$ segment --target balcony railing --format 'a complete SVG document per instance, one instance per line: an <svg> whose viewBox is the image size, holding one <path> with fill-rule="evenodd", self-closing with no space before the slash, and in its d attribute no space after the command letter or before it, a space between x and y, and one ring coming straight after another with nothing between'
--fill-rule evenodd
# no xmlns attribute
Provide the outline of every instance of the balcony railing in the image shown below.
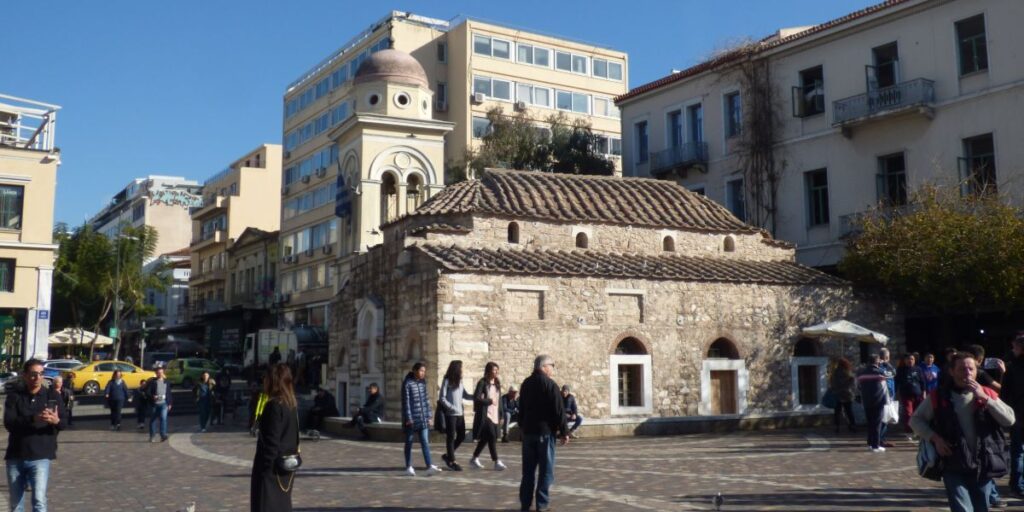
<svg viewBox="0 0 1024 512"><path fill-rule="evenodd" d="M29 149L49 151L53 149L55 144L55 128L57 111L62 107L8 95L0 94L0 146L9 146L24 149Z"/></svg>
<svg viewBox="0 0 1024 512"><path fill-rule="evenodd" d="M707 142L687 142L681 145L660 151L650 153L651 169L652 174L662 174L677 169L684 169L697 164L706 164L707 160L708 150Z"/></svg>
<svg viewBox="0 0 1024 512"><path fill-rule="evenodd" d="M935 102L934 81L920 78L888 87L871 90L866 93L834 101L833 106L833 125L840 125L872 116L880 113L897 111L913 107L930 105Z"/></svg>
<svg viewBox="0 0 1024 512"><path fill-rule="evenodd" d="M913 213L917 207L911 204L898 206L882 207L865 211L839 216L839 237L843 238L859 234L861 230L861 226L865 220L891 220L897 217Z"/></svg>

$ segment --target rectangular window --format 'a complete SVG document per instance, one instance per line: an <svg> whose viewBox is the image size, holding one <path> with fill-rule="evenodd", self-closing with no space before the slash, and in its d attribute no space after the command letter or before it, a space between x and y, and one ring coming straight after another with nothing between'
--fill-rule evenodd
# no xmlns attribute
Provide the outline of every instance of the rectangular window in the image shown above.
<svg viewBox="0 0 1024 512"><path fill-rule="evenodd" d="M0 228L18 230L22 228L22 219L24 196L24 187L17 185L0 185Z"/></svg>
<svg viewBox="0 0 1024 512"><path fill-rule="evenodd" d="M491 96L491 82L490 78L484 77L474 76L473 83L473 92L483 94L489 97Z"/></svg>
<svg viewBox="0 0 1024 512"><path fill-rule="evenodd" d="M878 162L879 173L877 177L877 198L880 203L886 206L903 206L907 204L907 190L905 157L902 152L895 154L879 157Z"/></svg>
<svg viewBox="0 0 1024 512"><path fill-rule="evenodd" d="M689 135L689 140L692 142L703 142L703 113L702 104L689 105L687 108Z"/></svg>
<svg viewBox="0 0 1024 512"><path fill-rule="evenodd" d="M529 45L519 44L517 46L517 58L518 62L523 63L530 64L534 64L534 58L533 47Z"/></svg>
<svg viewBox="0 0 1024 512"><path fill-rule="evenodd" d="M607 78L608 70L608 61L603 59L593 58L593 75L596 77Z"/></svg>
<svg viewBox="0 0 1024 512"><path fill-rule="evenodd" d="M491 93L494 98L508 101L512 101L512 85L509 81L497 79L491 79Z"/></svg>
<svg viewBox="0 0 1024 512"><path fill-rule="evenodd" d="M490 56L492 51L491 39L489 37L478 35L474 35L474 53L484 55Z"/></svg>
<svg viewBox="0 0 1024 512"><path fill-rule="evenodd" d="M724 96L725 106L725 131L727 139L740 135L742 120L740 92L732 92Z"/></svg>
<svg viewBox="0 0 1024 512"><path fill-rule="evenodd" d="M582 93L572 93L572 108L573 112L588 114L590 113L590 96Z"/></svg>
<svg viewBox="0 0 1024 512"><path fill-rule="evenodd" d="M994 141L992 133L963 139L964 157L960 159L960 175L962 192L972 194L997 193L997 180L994 149Z"/></svg>
<svg viewBox="0 0 1024 512"><path fill-rule="evenodd" d="M567 71L572 71L572 57L570 53L555 51L555 67L560 70Z"/></svg>
<svg viewBox="0 0 1024 512"><path fill-rule="evenodd" d="M955 23L959 54L960 74L964 75L988 69L987 49L984 16L981 14Z"/></svg>
<svg viewBox="0 0 1024 512"><path fill-rule="evenodd" d="M637 144L637 163L646 163L649 157L648 134L648 125L647 121L642 121L635 124L635 132Z"/></svg>
<svg viewBox="0 0 1024 512"><path fill-rule="evenodd" d="M447 62L447 42L437 42L437 58L439 62L443 63Z"/></svg>
<svg viewBox="0 0 1024 512"><path fill-rule="evenodd" d="M817 66L799 72L800 87L794 88L793 95L793 115L796 117L806 117L824 113L825 109L825 101L823 81L823 66Z"/></svg>
<svg viewBox="0 0 1024 512"><path fill-rule="evenodd" d="M147 202L143 201L133 206L132 211L132 221L135 222L139 220L144 218L145 212L145 207L146 203Z"/></svg>
<svg viewBox="0 0 1024 512"><path fill-rule="evenodd" d="M556 108L562 110L572 110L572 93L564 91L556 91Z"/></svg>
<svg viewBox="0 0 1024 512"><path fill-rule="evenodd" d="M551 108L551 90L546 88L538 87L533 87L533 104L535 105L542 106L547 108Z"/></svg>
<svg viewBox="0 0 1024 512"><path fill-rule="evenodd" d="M594 105L594 115L616 118L620 117L619 109L615 106L612 100L608 98L595 98L593 99Z"/></svg>
<svg viewBox="0 0 1024 512"><path fill-rule="evenodd" d="M447 82L438 82L435 93L435 98L436 110L441 111L447 111Z"/></svg>
<svg viewBox="0 0 1024 512"><path fill-rule="evenodd" d="M5 259L0 259L0 292L13 292L15 279L16 260L4 258Z"/></svg>
<svg viewBox="0 0 1024 512"><path fill-rule="evenodd" d="M507 41L496 39L492 39L492 56L496 58L509 59L511 58L511 43Z"/></svg>
<svg viewBox="0 0 1024 512"><path fill-rule="evenodd" d="M584 56L572 55L572 71L576 73L584 74L588 74L588 58Z"/></svg>
<svg viewBox="0 0 1024 512"><path fill-rule="evenodd" d="M622 64L603 59L595 58L593 60L593 76L603 78L615 80L622 80Z"/></svg>
<svg viewBox="0 0 1024 512"><path fill-rule="evenodd" d="M733 215L744 221L746 220L745 209L745 195L743 178L738 178L726 182L726 206Z"/></svg>
<svg viewBox="0 0 1024 512"><path fill-rule="evenodd" d="M610 79L622 81L623 79L623 68L622 64L614 62L609 62L609 67L608 78Z"/></svg>
<svg viewBox="0 0 1024 512"><path fill-rule="evenodd" d="M485 136L489 132L490 128L490 123L488 119L479 117L473 117L473 138L479 139Z"/></svg>
<svg viewBox="0 0 1024 512"><path fill-rule="evenodd" d="M829 204L827 170L821 169L805 173L805 182L808 210L808 225L811 227L825 225L829 224Z"/></svg>
<svg viewBox="0 0 1024 512"><path fill-rule="evenodd" d="M550 58L550 50L543 48L534 47L534 64L540 66L547 67L551 67Z"/></svg>
<svg viewBox="0 0 1024 512"><path fill-rule="evenodd" d="M669 136L669 143L670 147L675 148L681 147L683 142L683 134L682 115L681 111L677 110L669 113L666 120L667 128L667 132Z"/></svg>
<svg viewBox="0 0 1024 512"><path fill-rule="evenodd" d="M535 65L545 67L550 67L550 50L526 44L517 44L517 61L521 63Z"/></svg>

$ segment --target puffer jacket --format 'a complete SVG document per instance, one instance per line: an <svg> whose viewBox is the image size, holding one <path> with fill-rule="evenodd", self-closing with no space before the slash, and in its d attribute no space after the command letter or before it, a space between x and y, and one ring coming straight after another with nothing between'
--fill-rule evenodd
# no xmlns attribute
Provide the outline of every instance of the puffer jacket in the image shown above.
<svg viewBox="0 0 1024 512"><path fill-rule="evenodd" d="M414 375L410 372L405 378L402 385L401 404L402 402L402 423L405 428L409 428L407 423L412 422L412 429L417 430L428 429L432 413L427 392L426 380L417 380Z"/></svg>

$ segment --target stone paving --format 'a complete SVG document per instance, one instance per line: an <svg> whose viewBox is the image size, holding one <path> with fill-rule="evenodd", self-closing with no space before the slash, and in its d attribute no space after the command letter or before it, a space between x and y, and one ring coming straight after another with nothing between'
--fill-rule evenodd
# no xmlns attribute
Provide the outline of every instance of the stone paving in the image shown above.
<svg viewBox="0 0 1024 512"><path fill-rule="evenodd" d="M712 510L711 497L720 491L726 500L722 510L944 510L946 504L939 484L916 477L913 466L915 445L903 439L885 454L869 454L861 437L833 434L827 430L791 430L651 438L581 439L558 449L552 509L577 511L680 510ZM75 429L60 435L59 458L52 468L49 495L51 511L178 511L194 500L198 511L248 511L249 468L255 440L239 427L196 433L194 415L171 417L172 435L168 443L148 444L148 435L131 430L110 433L104 420L79 421ZM518 510L517 493L521 457L516 443L498 445L509 471L469 470L408 478L402 474L402 446L398 444L326 439L316 442L303 440L302 451L305 464L295 483L294 504L298 511L413 510L438 511ZM469 442L459 450L459 458L466 467L472 447ZM416 445L413 459L420 468L423 460ZM443 445L433 445L434 458L439 461Z"/></svg>

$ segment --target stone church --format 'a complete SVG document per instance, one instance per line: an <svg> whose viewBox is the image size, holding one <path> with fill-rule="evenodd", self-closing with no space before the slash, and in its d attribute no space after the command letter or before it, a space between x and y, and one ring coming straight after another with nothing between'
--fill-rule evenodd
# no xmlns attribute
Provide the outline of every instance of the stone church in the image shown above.
<svg viewBox="0 0 1024 512"><path fill-rule="evenodd" d="M443 188L443 137L452 124L431 119L429 87L418 61L403 52L388 50L373 54L358 71L355 115L332 134L339 143L344 173L337 207L343 222L338 292L333 301L328 379L346 413L363 400L366 384L380 382L389 420L399 419L399 384L416 360L428 364L428 386L435 395L449 361L464 360L465 385L472 387L489 360L500 364L503 384L519 384L532 370L533 357L544 352L556 359L555 381L572 385L589 429L599 434L665 430L651 426L695 424L706 419L798 418L816 410L825 386L827 361L842 351L856 363L864 346L800 338L800 328L827 320L846 319L890 335L898 347L902 339L901 319L890 302L862 298L844 281L796 263L794 248L737 219L724 207L671 182L648 179L580 176L493 169L474 179Z"/></svg>

